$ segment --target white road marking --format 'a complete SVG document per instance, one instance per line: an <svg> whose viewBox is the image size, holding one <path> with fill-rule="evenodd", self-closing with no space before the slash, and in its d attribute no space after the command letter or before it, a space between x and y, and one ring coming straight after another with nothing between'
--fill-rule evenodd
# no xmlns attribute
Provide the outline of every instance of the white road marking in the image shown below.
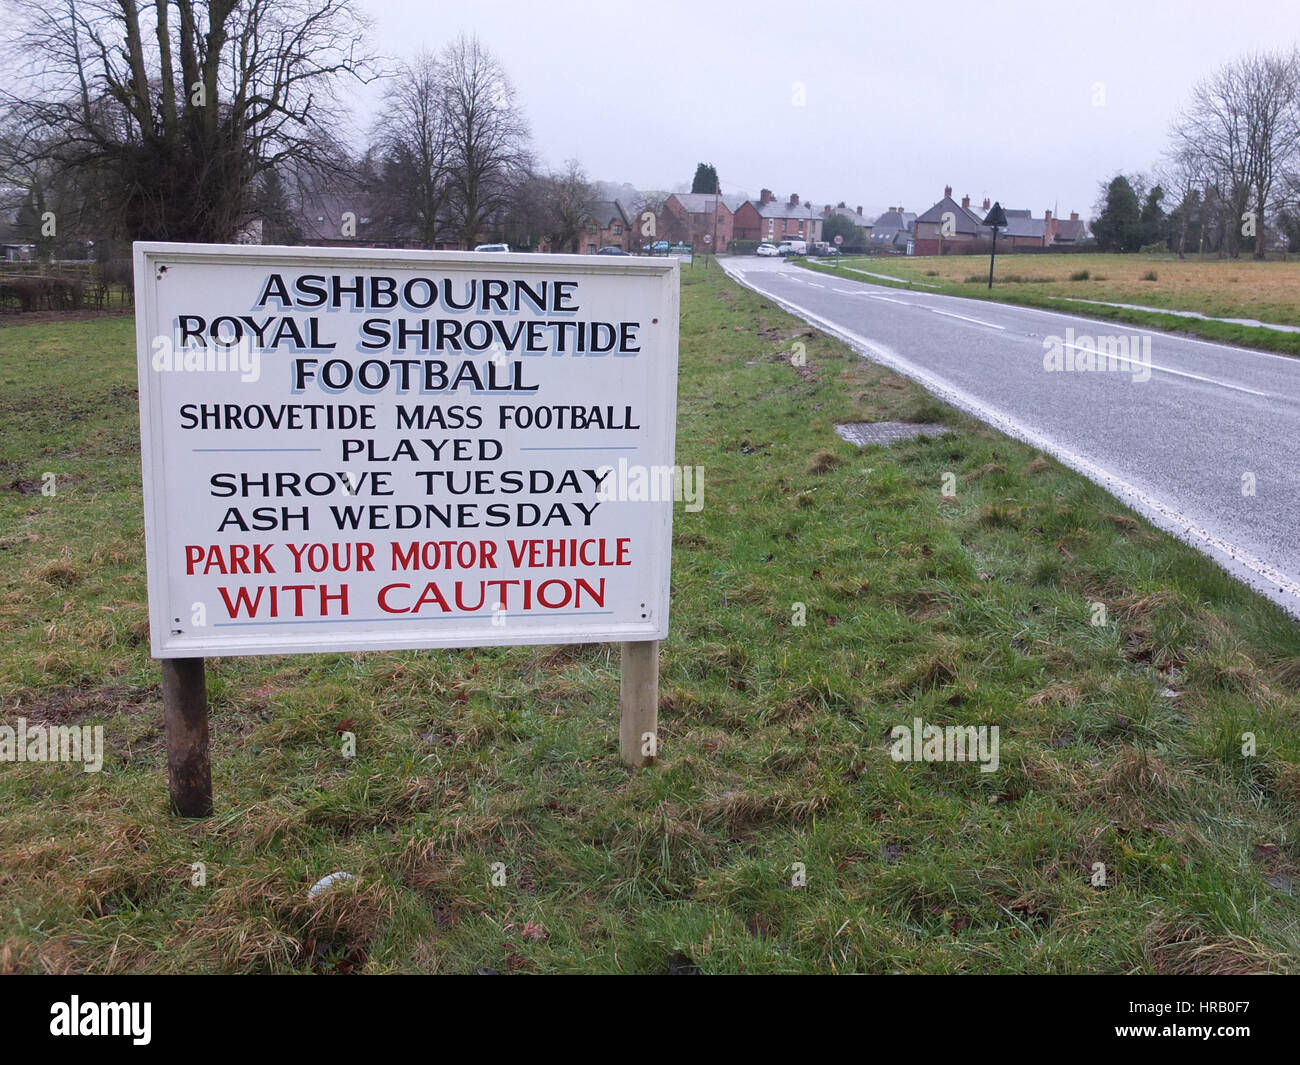
<svg viewBox="0 0 1300 1065"><path fill-rule="evenodd" d="M808 283L811 287L824 288L827 286L818 283L810 282L810 280Z"/></svg>
<svg viewBox="0 0 1300 1065"><path fill-rule="evenodd" d="M852 346L861 353L925 385L933 393L1000 430L1054 456L1135 507L1172 536L1201 548L1229 572L1243 571L1266 583L1256 589L1294 615L1300 615L1300 580L1246 552L1233 543L1195 524L1190 518L1057 441L1020 423L1015 418L954 386L879 343L845 329L819 315L788 300L760 291L793 313Z"/></svg>
<svg viewBox="0 0 1300 1065"><path fill-rule="evenodd" d="M1206 383L1227 389L1263 398L1277 399L1281 397L1274 393L1260 391L1186 371L1160 366L1153 363L1149 369ZM894 299L868 292L870 298L902 304L906 306L923 306L933 313L1005 331L1007 326L989 322L937 308ZM1117 360L1139 366L1146 364L1125 357L1116 355ZM1064 345L1080 350L1079 345ZM1034 308L1021 308L1031 310Z"/></svg>
<svg viewBox="0 0 1300 1065"><path fill-rule="evenodd" d="M1267 398L1283 398L1271 393L1263 392L1215 379L1192 373L1160 366L1152 363L1150 369L1211 384L1220 387L1256 396ZM1139 367L1147 367L1145 362L1116 354L1117 361L1126 362ZM1066 344L1063 346L1079 350L1086 350L1075 344ZM1104 356L1108 360L1112 357L1109 352Z"/></svg>
<svg viewBox="0 0 1300 1065"><path fill-rule="evenodd" d="M928 309L934 313L1001 330L1005 330L1006 326L988 322L932 307Z"/></svg>

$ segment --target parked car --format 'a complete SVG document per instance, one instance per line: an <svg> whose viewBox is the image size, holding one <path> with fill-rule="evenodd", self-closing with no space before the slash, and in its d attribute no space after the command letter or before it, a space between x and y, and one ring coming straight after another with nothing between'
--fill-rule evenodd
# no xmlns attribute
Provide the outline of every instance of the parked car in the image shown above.
<svg viewBox="0 0 1300 1065"><path fill-rule="evenodd" d="M783 256L798 255L807 255L807 242L803 240L789 239L781 242L778 248L778 253Z"/></svg>
<svg viewBox="0 0 1300 1065"><path fill-rule="evenodd" d="M829 257L839 255L839 249L829 242L823 241L818 241L813 243L813 249L812 254L821 257Z"/></svg>
<svg viewBox="0 0 1300 1065"><path fill-rule="evenodd" d="M775 257L780 254L776 245L765 242L758 245L756 250L756 254L761 257Z"/></svg>
<svg viewBox="0 0 1300 1065"><path fill-rule="evenodd" d="M668 241L664 240L660 240L644 246L641 253L648 255L663 255L668 253L670 246Z"/></svg>
<svg viewBox="0 0 1300 1065"><path fill-rule="evenodd" d="M615 255L622 256L631 254L617 246L606 246L601 248L595 253L599 255Z"/></svg>
<svg viewBox="0 0 1300 1065"><path fill-rule="evenodd" d="M510 252L510 248L508 244L504 243L488 243L475 246L474 252Z"/></svg>

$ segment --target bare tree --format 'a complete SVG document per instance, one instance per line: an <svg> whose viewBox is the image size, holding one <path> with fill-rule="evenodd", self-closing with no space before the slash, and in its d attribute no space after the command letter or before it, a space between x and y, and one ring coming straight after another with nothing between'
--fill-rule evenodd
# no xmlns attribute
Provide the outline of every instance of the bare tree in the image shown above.
<svg viewBox="0 0 1300 1065"><path fill-rule="evenodd" d="M1193 211L1204 213L1205 205L1201 192L1205 183L1204 160L1201 153L1184 143L1175 142L1168 150L1158 169L1158 182L1169 191L1172 201L1177 205L1171 215L1176 228L1175 249L1180 260L1185 258L1187 234ZM1204 235L1204 218L1199 225L1202 243Z"/></svg>
<svg viewBox="0 0 1300 1065"><path fill-rule="evenodd" d="M17 90L6 88L0 98L29 159L51 160L61 171L100 171L102 195L116 202L123 237L208 241L230 240L253 215L255 181L264 170L288 163L329 165L335 157L339 77L368 78L373 71L370 57L361 53L366 23L349 0L11 0L9 44L24 60Z"/></svg>
<svg viewBox="0 0 1300 1065"><path fill-rule="evenodd" d="M423 247L432 248L442 239L447 227L447 213L452 187L452 144L448 117L447 80L437 57L423 51L401 67L385 98L384 115L375 126L374 137L383 157L382 210Z"/></svg>
<svg viewBox="0 0 1300 1065"><path fill-rule="evenodd" d="M512 86L502 67L475 36L462 36L445 48L440 57L444 89L447 130L450 141L451 209L455 227L464 246L472 247L486 224L504 215L510 199L513 181L523 172L527 156L528 131Z"/></svg>
<svg viewBox="0 0 1300 1065"><path fill-rule="evenodd" d="M1300 129L1295 118L1300 101L1300 61L1294 51L1287 53L1247 55L1230 62L1196 86L1189 109L1175 122L1173 133L1180 150L1198 159L1208 186L1229 215L1222 220L1223 243L1220 254L1238 255L1242 224L1251 221L1247 211L1254 205L1255 256L1262 258L1265 250L1263 227L1268 212L1276 206L1272 192L1284 173L1293 166L1300 144Z"/></svg>
<svg viewBox="0 0 1300 1065"><path fill-rule="evenodd" d="M548 180L548 197L550 228L549 236L552 249L576 252L580 235L591 214L594 197L594 191L579 162L571 159L567 161L564 172L551 175Z"/></svg>

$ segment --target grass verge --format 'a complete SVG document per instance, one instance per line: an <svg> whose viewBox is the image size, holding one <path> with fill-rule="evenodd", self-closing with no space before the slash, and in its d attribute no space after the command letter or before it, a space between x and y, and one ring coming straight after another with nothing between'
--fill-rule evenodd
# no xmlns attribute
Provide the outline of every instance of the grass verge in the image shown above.
<svg viewBox="0 0 1300 1065"><path fill-rule="evenodd" d="M168 816L157 665L148 656L131 322L123 319L6 329L0 337L0 722L103 724L108 752L98 775L67 766L0 763L0 970L125 972L664 971L698 965L704 972L1253 972L1297 969L1300 783L1300 627L1196 553L1145 524L1091 483L958 413L713 272L684 278L678 461L705 466L705 509L675 516L672 634L662 647L660 765L632 774L617 762L617 651L608 645L228 659L210 661L217 816L197 823ZM891 761L890 729L919 717L928 723L999 726L1000 767ZM833 433L837 421L942 421L951 433L860 451ZM357 878L312 900L309 886L335 869ZM358 757L342 759L338 733L358 735ZM39 493L45 472L55 473L56 495Z"/></svg>

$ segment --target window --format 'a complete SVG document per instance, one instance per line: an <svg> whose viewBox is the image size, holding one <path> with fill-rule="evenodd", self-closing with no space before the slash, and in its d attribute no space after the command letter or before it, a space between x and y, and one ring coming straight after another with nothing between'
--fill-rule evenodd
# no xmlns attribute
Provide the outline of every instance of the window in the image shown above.
<svg viewBox="0 0 1300 1065"><path fill-rule="evenodd" d="M616 235L621 235L623 231L622 223L616 223L613 225L612 232Z"/></svg>

